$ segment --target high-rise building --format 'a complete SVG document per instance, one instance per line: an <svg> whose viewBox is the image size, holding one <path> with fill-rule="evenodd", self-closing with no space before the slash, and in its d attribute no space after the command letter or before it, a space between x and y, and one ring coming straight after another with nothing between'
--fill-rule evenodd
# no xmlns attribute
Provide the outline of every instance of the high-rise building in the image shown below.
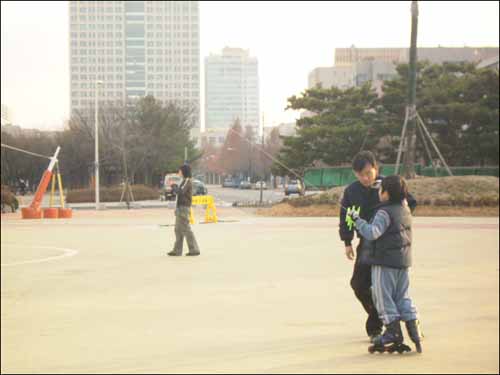
<svg viewBox="0 0 500 375"><path fill-rule="evenodd" d="M200 80L199 6L198 1L70 1L70 60L71 114L78 110L93 109L95 105L96 81L101 80L103 84L99 91L100 102L112 105L119 105L150 94L163 103L174 102L194 109L195 124L199 124Z"/></svg>
<svg viewBox="0 0 500 375"><path fill-rule="evenodd" d="M258 63L256 57L251 57L248 50L227 47L222 50L222 54L218 55L213 54L205 58L205 129L228 129L238 118L243 128L250 126L259 129L259 86Z"/></svg>

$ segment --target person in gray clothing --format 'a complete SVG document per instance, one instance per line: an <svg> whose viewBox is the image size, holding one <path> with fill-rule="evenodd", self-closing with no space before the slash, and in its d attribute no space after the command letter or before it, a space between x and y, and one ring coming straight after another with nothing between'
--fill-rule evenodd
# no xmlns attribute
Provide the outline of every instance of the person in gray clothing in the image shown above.
<svg viewBox="0 0 500 375"><path fill-rule="evenodd" d="M175 215L176 215L175 230L176 239L173 250L167 254L170 256L181 256L183 251L183 245L184 237L186 237L189 251L185 256L196 256L200 255L200 251L189 221L192 202L192 191L191 170L188 165L184 165L179 168L179 175L182 179L181 184L177 187L176 196L177 197Z"/></svg>
<svg viewBox="0 0 500 375"><path fill-rule="evenodd" d="M406 182L402 177L394 175L383 178L379 192L380 204L376 207L376 212L370 223L361 218L356 212L349 213L354 221L358 232L365 240L366 254L364 261L372 266L372 292L374 303L380 318L386 328L385 333L374 340L374 345L369 348L370 352L399 351L397 352L410 351L409 347L403 344L403 336L400 325L401 320L405 321L409 336L414 343L418 352L422 352L421 341L422 336L419 329L419 324L416 307L409 295L409 268L412 262L412 217L407 201L408 191Z"/></svg>

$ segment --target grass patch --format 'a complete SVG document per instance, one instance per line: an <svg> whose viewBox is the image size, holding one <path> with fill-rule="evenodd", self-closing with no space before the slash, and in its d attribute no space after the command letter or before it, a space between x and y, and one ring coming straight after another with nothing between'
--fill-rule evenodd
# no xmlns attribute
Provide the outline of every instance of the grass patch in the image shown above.
<svg viewBox="0 0 500 375"><path fill-rule="evenodd" d="M409 190L416 199L418 204L415 216L498 216L499 198L499 178L489 176L453 176L451 177L421 177L409 181ZM257 214L267 216L339 216L339 206L345 187L337 187L318 194L292 199L285 199L280 203L268 209L257 210Z"/></svg>

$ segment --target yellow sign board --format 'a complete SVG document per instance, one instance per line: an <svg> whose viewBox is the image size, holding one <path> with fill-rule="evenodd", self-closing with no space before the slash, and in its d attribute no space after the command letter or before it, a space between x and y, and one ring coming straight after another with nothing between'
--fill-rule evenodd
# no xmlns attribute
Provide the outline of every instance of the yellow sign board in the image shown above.
<svg viewBox="0 0 500 375"><path fill-rule="evenodd" d="M205 195L207 196L196 196L192 197L192 205L206 205L205 220L206 223L217 223L218 219L217 220L216 209L213 196ZM190 223L193 224L194 222L194 218L192 209L191 207L190 216Z"/></svg>

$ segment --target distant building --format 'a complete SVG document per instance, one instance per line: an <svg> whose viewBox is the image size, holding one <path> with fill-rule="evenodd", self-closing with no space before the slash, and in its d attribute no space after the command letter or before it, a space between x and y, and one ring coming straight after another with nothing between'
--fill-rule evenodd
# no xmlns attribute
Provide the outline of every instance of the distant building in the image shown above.
<svg viewBox="0 0 500 375"><path fill-rule="evenodd" d="M499 55L499 47L421 47L417 49L417 56L419 61L427 60L432 63L439 64L446 62L466 62L477 63L481 61ZM366 60L378 60L394 64L407 63L409 60L409 48L357 48L353 46L349 48L335 48L335 66L350 66L358 62Z"/></svg>
<svg viewBox="0 0 500 375"><path fill-rule="evenodd" d="M129 101L148 95L152 95L163 104L173 102L193 109L193 121L199 127L200 95L200 68L199 1L68 1L70 61L70 97L71 115L76 111L87 111L95 108L96 83L99 79L103 84L99 91L99 101L107 105L123 105Z"/></svg>
<svg viewBox="0 0 500 375"><path fill-rule="evenodd" d="M337 66L333 67L322 67L316 68L309 74L308 81L308 87L311 88L321 85L324 88L329 88L333 87L344 88L352 87L354 82L353 70L351 66Z"/></svg>
<svg viewBox="0 0 500 375"><path fill-rule="evenodd" d="M318 67L309 73L308 82L308 87L311 88L320 85L324 88L329 88L334 86L333 75L333 67Z"/></svg>
<svg viewBox="0 0 500 375"><path fill-rule="evenodd" d="M219 147L223 145L225 141L229 129L205 129L205 131L200 133L200 146L210 145L215 147Z"/></svg>
<svg viewBox="0 0 500 375"><path fill-rule="evenodd" d="M349 48L335 48L334 66L328 67L315 68L309 75L308 86L310 88L320 85L325 88L335 87L343 89L362 85L369 81L381 96L382 83L397 76L396 65L409 62L409 48L357 48L353 46ZM435 64L441 64L445 62L465 62L476 63L478 67L486 67L498 68L499 47L432 47L430 48L418 48L417 57L419 61L428 61ZM306 112L303 116L309 116Z"/></svg>
<svg viewBox="0 0 500 375"><path fill-rule="evenodd" d="M272 127L264 127L264 135L266 139L269 137L272 132L276 129L278 129L279 135L282 136L293 136L297 134L296 122L292 122L288 123L282 123L276 126Z"/></svg>
<svg viewBox="0 0 500 375"><path fill-rule="evenodd" d="M279 133L282 136L295 136L297 132L296 122L293 122L289 123L283 123L278 125Z"/></svg>
<svg viewBox="0 0 500 375"><path fill-rule="evenodd" d="M397 76L396 65L382 60L363 60L352 65L354 86L361 86L367 82L371 82L371 86L376 90L379 95L381 95L382 85L384 81L393 79Z"/></svg>
<svg viewBox="0 0 500 375"><path fill-rule="evenodd" d="M205 58L205 129L227 129L231 127L236 119L239 119L242 127L251 126L258 129L260 124L259 107L259 85L258 62L257 58L250 56L249 51L239 48L231 48L225 47L220 54L212 54Z"/></svg>

